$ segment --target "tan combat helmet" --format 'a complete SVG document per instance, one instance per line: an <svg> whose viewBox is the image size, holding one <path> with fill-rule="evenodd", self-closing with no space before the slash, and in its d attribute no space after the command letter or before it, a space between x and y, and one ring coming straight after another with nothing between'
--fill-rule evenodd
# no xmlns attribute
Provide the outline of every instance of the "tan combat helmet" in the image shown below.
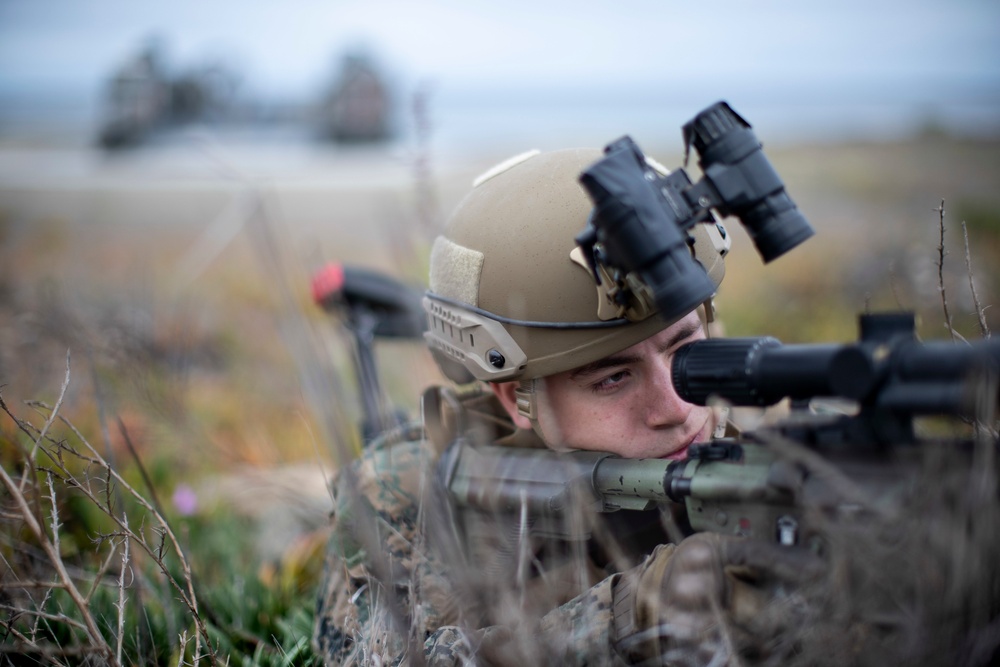
<svg viewBox="0 0 1000 667"><path fill-rule="evenodd" d="M578 181L580 173L603 156L598 149L573 149L547 153L531 152L506 161L478 179L472 192L457 206L443 235L436 238L430 257L430 287L423 304L429 316L428 346L447 377L460 383L476 379L490 382L534 379L576 368L636 344L672 324L657 317L651 298L632 297L627 307L616 306L605 279L599 288L573 238L585 229L593 204ZM717 288L724 274L724 258L730 241L722 225L697 224L692 232L694 254Z"/></svg>

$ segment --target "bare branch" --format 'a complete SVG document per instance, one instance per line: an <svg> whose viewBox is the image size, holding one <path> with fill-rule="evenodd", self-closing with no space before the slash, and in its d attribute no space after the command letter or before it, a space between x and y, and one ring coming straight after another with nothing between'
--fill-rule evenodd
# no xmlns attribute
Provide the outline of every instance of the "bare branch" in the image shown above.
<svg viewBox="0 0 1000 667"><path fill-rule="evenodd" d="M139 455L132 442L131 438L125 425L120 416L116 417L119 429L127 448L137 467L149 494L150 498L158 513L164 515L163 508L156 493L155 488L149 475Z"/></svg>
<svg viewBox="0 0 1000 667"><path fill-rule="evenodd" d="M326 470L319 447L319 444L305 415L300 411L295 412L309 436L313 447L316 463L323 477L325 488L332 504L335 505L335 498L333 488L333 476Z"/></svg>
<svg viewBox="0 0 1000 667"><path fill-rule="evenodd" d="M122 539L122 563L118 588L119 596L117 605L118 615L117 641L116 652L117 661L121 665L123 646L126 597L125 592L126 585L125 584L126 574L130 567L129 556L129 539L127 536ZM128 528L128 516L123 511L123 520L127 531Z"/></svg>
<svg viewBox="0 0 1000 667"><path fill-rule="evenodd" d="M35 642L33 639L26 636L15 628L13 621L22 613L18 611L10 616L10 620L4 620L0 619L0 627L4 628L8 635L13 636L21 642L29 646L34 646ZM8 638L4 637L4 642L0 646L0 651L4 650ZM34 627L37 628L37 619Z"/></svg>
<svg viewBox="0 0 1000 667"><path fill-rule="evenodd" d="M4 468L0 465L0 478L18 507L26 524L41 546L67 592L84 619L84 628L92 644L113 664L117 665L110 648L104 640L88 607L86 602L69 575L58 551L35 516L26 498ZM70 623L70 618L64 620Z"/></svg>
<svg viewBox="0 0 1000 667"><path fill-rule="evenodd" d="M945 200L941 198L941 202L938 208L932 209L939 213L939 225L940 237L938 249L938 282L943 308L946 327L950 333L953 341L957 339L956 333L953 327L946 296L946 291L944 281L943 264L946 253L944 245L945 229Z"/></svg>
<svg viewBox="0 0 1000 667"><path fill-rule="evenodd" d="M24 580L19 580L14 584L7 584L4 588L18 590L39 589L43 590L60 589L64 587L60 582L56 581Z"/></svg>
<svg viewBox="0 0 1000 667"><path fill-rule="evenodd" d="M109 552L107 557L102 564L94 578L89 592L87 596L88 604L101 583L111 564L116 554L114 549L112 548Z"/></svg>
<svg viewBox="0 0 1000 667"><path fill-rule="evenodd" d="M38 436L33 443L32 449L28 456L27 464L33 466L40 443L45 438L48 431L54 421L63 402L70 379L70 361L71 357L69 348L67 349L66 356L66 370L62 386L56 403ZM20 487L23 492L29 476L27 475L22 478Z"/></svg>
<svg viewBox="0 0 1000 667"><path fill-rule="evenodd" d="M32 656L41 656L47 662L56 665L60 665L58 658L74 658L73 664L89 664L87 660L80 661L81 657L95 654L94 649L83 646L58 647L50 645L40 645L26 638L11 627L11 634L16 636L19 641L9 645L0 643L0 655L12 654L17 657ZM20 662L12 663L8 660L7 664L20 664ZM0 625L5 623L1 620Z"/></svg>
<svg viewBox="0 0 1000 667"><path fill-rule="evenodd" d="M45 607L52 595L52 588L45 589L45 593L41 602L38 606L40 608L45 608ZM33 639L37 636L39 625L44 619L36 617L35 622L32 627L31 633ZM48 621L45 621L46 627L50 627Z"/></svg>
<svg viewBox="0 0 1000 667"><path fill-rule="evenodd" d="M187 635L187 630L184 630L179 637L179 643L178 660L177 667L183 667L184 663L184 657L189 639Z"/></svg>
<svg viewBox="0 0 1000 667"><path fill-rule="evenodd" d="M181 565L183 577L183 585L172 576L162 558L158 558L152 547L139 535L129 530L119 517L103 504L92 491L81 486L81 490L116 523L148 554L154 558L158 566L179 595L181 600L188 608L198 630L194 637L196 654L200 653L201 642L203 638L207 646L211 646L207 627L199 611L197 598L194 588L192 573L190 565L179 542L165 518L109 464L74 425L63 417L59 418L67 426L87 449L95 462L108 476L108 485L113 478L117 488L123 489L155 519L170 545L171 549ZM218 664L216 653L210 650L209 656L213 665Z"/></svg>
<svg viewBox="0 0 1000 667"><path fill-rule="evenodd" d="M61 523L59 523L58 512L58 507L51 473L47 473L46 477L50 492L51 512L51 529L54 549L56 553L60 553L60 543L59 545Z"/></svg>
<svg viewBox="0 0 1000 667"><path fill-rule="evenodd" d="M37 443L51 443L51 447L39 447L53 463L55 470L49 477L52 501L55 509L55 495L53 478L58 477L68 486L77 489L121 529L120 535L127 541L133 540L152 557L191 614L197 630L190 639L194 641L194 655L201 656L203 643L209 649L206 654L213 665L218 664L218 657L212 646L206 624L199 611L190 565L179 542L163 516L115 470L72 423L61 415L56 415L73 433L85 449L86 454L39 431ZM4 484L17 503L22 517L41 545L47 559L56 570L60 581L84 619L83 627L92 644L97 647L108 664L117 665L115 652L100 634L88 605L93 594L93 588L83 597L60 559L58 548L46 533L42 523L31 514L32 506L6 471L2 470ZM120 493L124 490L154 519L162 543L157 546L152 545L130 528L127 517L123 510ZM63 459L66 452L98 470L99 475L88 471L82 476L73 472ZM163 558L167 551L173 552L181 565L182 575L179 579L172 575ZM34 427L19 420L3 405L4 409L25 433L31 434ZM58 512L53 517L54 531L58 535ZM54 414L54 409L36 401L32 406L43 406ZM120 614L124 613L124 603L120 600ZM122 632L119 631L119 646L122 642Z"/></svg>
<svg viewBox="0 0 1000 667"><path fill-rule="evenodd" d="M961 224L964 238L965 256L970 289L980 328L983 337L987 339L991 338L991 333L985 319L985 308L981 306L974 282L972 269L968 235L966 223L963 219Z"/></svg>
<svg viewBox="0 0 1000 667"><path fill-rule="evenodd" d="M4 609L19 614L35 616L39 618L62 623L89 633L86 623L72 618L63 614L54 614L42 611L40 608L33 610L29 609L17 608L4 604L0 604L0 609ZM95 645L100 650L100 646Z"/></svg>

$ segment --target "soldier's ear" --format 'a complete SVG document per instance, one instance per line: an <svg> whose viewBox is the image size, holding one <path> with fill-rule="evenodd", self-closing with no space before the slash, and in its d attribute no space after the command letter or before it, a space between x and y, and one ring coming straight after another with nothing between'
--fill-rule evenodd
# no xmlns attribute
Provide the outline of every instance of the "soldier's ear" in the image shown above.
<svg viewBox="0 0 1000 667"><path fill-rule="evenodd" d="M515 381L510 382L488 383L491 389L497 397L517 428L528 430L532 430L532 425L530 420L518 411L515 395L515 390L519 387L519 382Z"/></svg>

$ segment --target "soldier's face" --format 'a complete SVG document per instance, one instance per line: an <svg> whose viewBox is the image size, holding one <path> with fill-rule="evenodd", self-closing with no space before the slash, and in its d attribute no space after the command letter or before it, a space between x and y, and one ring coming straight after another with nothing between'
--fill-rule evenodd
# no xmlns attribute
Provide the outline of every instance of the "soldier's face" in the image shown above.
<svg viewBox="0 0 1000 667"><path fill-rule="evenodd" d="M539 421L547 440L575 449L605 451L629 458L683 458L690 444L711 439L718 418L713 409L684 402L675 391L671 378L672 354L683 344L704 338L703 328L696 313L692 313L663 331L623 351L577 369L547 377L538 401Z"/></svg>

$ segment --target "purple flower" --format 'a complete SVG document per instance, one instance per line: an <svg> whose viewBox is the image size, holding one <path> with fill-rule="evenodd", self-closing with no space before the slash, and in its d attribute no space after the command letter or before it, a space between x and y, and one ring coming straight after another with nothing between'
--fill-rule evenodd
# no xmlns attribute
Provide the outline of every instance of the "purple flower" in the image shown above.
<svg viewBox="0 0 1000 667"><path fill-rule="evenodd" d="M176 487L172 496L172 501L177 511L183 516L190 516L196 512L198 505L198 497L194 490L189 486L185 484L181 484Z"/></svg>

